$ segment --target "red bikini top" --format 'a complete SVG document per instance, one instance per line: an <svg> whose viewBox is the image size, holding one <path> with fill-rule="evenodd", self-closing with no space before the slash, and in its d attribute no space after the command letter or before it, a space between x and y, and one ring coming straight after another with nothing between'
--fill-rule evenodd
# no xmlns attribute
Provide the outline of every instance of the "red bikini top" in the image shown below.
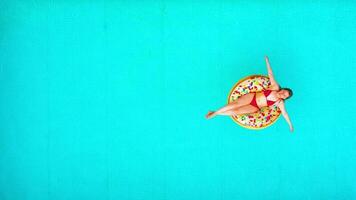
<svg viewBox="0 0 356 200"><path fill-rule="evenodd" d="M272 105L277 101L271 101L266 98L271 94L272 90L266 90L264 91L263 92L263 93L266 99L267 103L268 106Z"/></svg>

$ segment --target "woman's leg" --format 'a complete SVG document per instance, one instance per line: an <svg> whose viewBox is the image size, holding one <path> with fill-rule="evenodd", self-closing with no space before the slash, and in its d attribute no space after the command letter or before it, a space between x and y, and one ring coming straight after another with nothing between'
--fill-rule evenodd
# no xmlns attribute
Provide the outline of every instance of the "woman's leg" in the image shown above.
<svg viewBox="0 0 356 200"><path fill-rule="evenodd" d="M217 115L226 115L230 116L234 115L245 114L257 112L260 109L256 107L251 105L246 105L244 106L238 107L234 107L231 109L225 109L225 107L215 112L209 112L206 117L207 118L209 119Z"/></svg>
<svg viewBox="0 0 356 200"><path fill-rule="evenodd" d="M237 101L233 102L232 102L221 108L215 112L210 110L206 116L208 119L217 115L233 115L233 114L232 110L236 110L238 108L249 104L253 98L255 94L254 93L251 93L244 95L238 98Z"/></svg>
<svg viewBox="0 0 356 200"><path fill-rule="evenodd" d="M235 110L233 110L235 114L236 115L245 114L254 113L260 110L260 109L254 106L250 105L246 105L244 106L239 108Z"/></svg>

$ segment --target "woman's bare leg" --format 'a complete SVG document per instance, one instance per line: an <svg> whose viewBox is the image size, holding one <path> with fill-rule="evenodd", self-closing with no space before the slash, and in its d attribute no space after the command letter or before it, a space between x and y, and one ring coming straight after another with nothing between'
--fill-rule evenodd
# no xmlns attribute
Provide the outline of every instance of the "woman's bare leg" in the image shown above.
<svg viewBox="0 0 356 200"><path fill-rule="evenodd" d="M247 105L250 103L255 94L254 93L250 93L245 95L244 95L238 98L237 101L233 102L230 103L225 106L214 112L215 111L209 111L207 115L206 116L208 119L213 117L217 115L233 115L233 113L229 111L234 110L235 110L240 107Z"/></svg>
<svg viewBox="0 0 356 200"><path fill-rule="evenodd" d="M244 105L246 106L236 107L229 110L225 110L224 107L221 109L215 112L209 112L206 117L209 119L217 115L226 115L230 116L234 115L245 114L257 112L260 109L256 107L251 105Z"/></svg>
<svg viewBox="0 0 356 200"><path fill-rule="evenodd" d="M233 110L235 114L235 115L246 114L254 113L260 110L260 109L254 106L250 105L246 105L244 106L239 108L235 110Z"/></svg>
<svg viewBox="0 0 356 200"><path fill-rule="evenodd" d="M214 112L215 111L209 111L207 115L206 114L206 118L210 119L211 118L217 115L228 115L233 114L230 111L242 106L235 102L232 103L228 104L225 106Z"/></svg>

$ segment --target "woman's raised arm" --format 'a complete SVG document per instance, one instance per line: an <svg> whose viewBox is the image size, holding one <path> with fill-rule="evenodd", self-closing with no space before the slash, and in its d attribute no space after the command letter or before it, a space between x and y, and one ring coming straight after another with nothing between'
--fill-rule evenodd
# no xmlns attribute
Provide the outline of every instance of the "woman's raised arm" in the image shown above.
<svg viewBox="0 0 356 200"><path fill-rule="evenodd" d="M279 90L279 85L276 81L273 75L273 73L270 65L269 60L267 56L265 56L266 65L267 65L268 74L271 84L271 88L274 90Z"/></svg>

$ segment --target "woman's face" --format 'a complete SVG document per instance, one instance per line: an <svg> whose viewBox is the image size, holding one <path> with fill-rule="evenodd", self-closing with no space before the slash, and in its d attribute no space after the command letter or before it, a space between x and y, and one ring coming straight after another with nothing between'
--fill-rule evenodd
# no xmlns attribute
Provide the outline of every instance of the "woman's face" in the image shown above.
<svg viewBox="0 0 356 200"><path fill-rule="evenodd" d="M290 93L289 95L289 91L285 90L280 90L278 93L279 98L285 99L289 97Z"/></svg>

